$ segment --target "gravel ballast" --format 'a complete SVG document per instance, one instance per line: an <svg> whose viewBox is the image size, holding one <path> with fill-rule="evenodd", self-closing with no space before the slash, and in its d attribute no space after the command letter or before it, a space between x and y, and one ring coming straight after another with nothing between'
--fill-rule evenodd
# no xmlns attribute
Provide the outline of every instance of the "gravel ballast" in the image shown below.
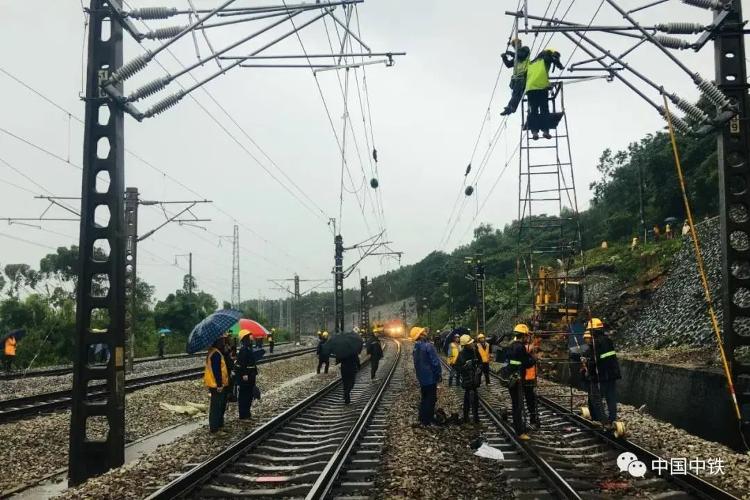
<svg viewBox="0 0 750 500"><path fill-rule="evenodd" d="M750 500L750 454L737 452L723 445L700 438L648 414L645 408L641 409L630 405L618 403L618 416L626 425L629 440L656 454L667 460L680 458L704 460L721 459L724 465L724 474L709 474L708 470L700 475L703 479L720 487L745 500ZM561 395L553 398L567 408L569 402L569 387L544 380L539 386L538 392L547 396ZM586 404L586 395L582 391L574 390L574 410Z"/></svg>
<svg viewBox="0 0 750 500"><path fill-rule="evenodd" d="M72 374L65 374L55 376L22 378L6 380L0 379L0 400L4 400L30 396L43 393L72 389ZM150 376L193 368L199 368L204 365L205 357L194 357L158 359L141 363L134 364L133 373L127 376L127 379ZM295 347L290 345L276 347L274 354L295 349Z"/></svg>
<svg viewBox="0 0 750 500"><path fill-rule="evenodd" d="M474 456L468 444L482 433L482 427L452 425L444 427L413 427L417 420L420 392L410 354L412 343L406 342L403 347L408 357L399 369L404 370L404 386L388 415L389 425L382 457L382 462L373 496L379 499L486 499L510 498L509 493L498 462ZM455 413L461 414L463 392L441 385L438 390L438 408L443 408L448 414Z"/></svg>
<svg viewBox="0 0 750 500"><path fill-rule="evenodd" d="M0 492L37 480L58 469L67 467L69 426L70 412L66 411L7 423L0 425L0 463L23 463L25 467L18 467L13 475L6 474L0 475ZM195 420L206 421L206 416L190 417L159 408L159 402L183 406L187 401L208 404L208 395L200 380L157 385L126 395L126 441L131 442L147 436L167 427ZM318 360L311 354L259 366L258 384L262 392L270 391L284 383L314 371ZM236 405L229 404L226 417L233 420L237 412ZM268 402L263 398L257 409L272 407L273 394Z"/></svg>
<svg viewBox="0 0 750 500"><path fill-rule="evenodd" d="M300 359L281 361L260 368L259 385L263 393L262 400L253 404L253 418L247 422L238 422L236 405L229 405L226 416L225 435L209 433L206 425L183 436L171 443L160 446L152 453L94 479L76 488L65 491L59 498L86 499L132 499L143 498L170 481L170 474L181 472L186 464L198 463L209 458L233 442L245 436L260 424L314 392L338 376L338 370L331 366L330 373L304 377L314 371L318 361L312 354ZM285 382L291 382L279 390L272 390Z"/></svg>

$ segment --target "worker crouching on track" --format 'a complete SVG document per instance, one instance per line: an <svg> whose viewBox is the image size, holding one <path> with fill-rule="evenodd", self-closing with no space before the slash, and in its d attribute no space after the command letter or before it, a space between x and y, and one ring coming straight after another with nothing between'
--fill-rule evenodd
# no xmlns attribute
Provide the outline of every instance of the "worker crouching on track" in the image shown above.
<svg viewBox="0 0 750 500"><path fill-rule="evenodd" d="M458 356L455 364L457 372L460 374L461 385L464 390L463 413L463 422L468 422L470 408L472 413L474 423L479 424L478 408L479 404L478 392L477 390L481 382L481 362L472 338L468 334L464 334L460 338L461 351Z"/></svg>
<svg viewBox="0 0 750 500"><path fill-rule="evenodd" d="M429 342L426 330L422 330L416 340L413 350L413 359L416 376L420 385L421 398L419 408L419 424L427 426L433 423L437 398L437 384L442 381L442 370L440 361L435 347Z"/></svg>
<svg viewBox="0 0 750 500"><path fill-rule="evenodd" d="M486 341L485 335L480 333L477 337L477 342L476 347L477 353L481 362L481 372L485 378L486 385L490 385L490 371L491 349L491 344ZM480 385L481 383L481 377L480 379Z"/></svg>
<svg viewBox="0 0 750 500"><path fill-rule="evenodd" d="M238 390L238 411L240 420L245 420L251 418L251 408L254 390L258 371L254 354L251 342L251 335L249 330L243 330L239 333L241 345L237 356L237 360L235 366L235 379Z"/></svg>
<svg viewBox="0 0 750 500"><path fill-rule="evenodd" d="M328 354L324 354L323 347L328 338L328 332L324 331L319 336L319 340L316 351L319 361L317 368L318 375L321 371L321 368L324 367L324 373L328 373L330 363Z"/></svg>
<svg viewBox="0 0 750 500"><path fill-rule="evenodd" d="M526 324L518 324L514 327L513 340L507 350L507 378L509 382L508 388L512 403L513 424L519 439L528 440L529 438L523 416L523 398L525 398L526 404L530 417L530 423L535 428L538 424L534 388L536 381L536 371L535 360L527 346L530 342L530 330Z"/></svg>
<svg viewBox="0 0 750 500"><path fill-rule="evenodd" d="M452 386L455 377L458 384L460 377L456 371L455 366L459 353L459 334L454 334L450 343L448 347L447 358L447 362L449 366L449 386Z"/></svg>
<svg viewBox="0 0 750 500"><path fill-rule="evenodd" d="M586 377L589 387L589 406L593 420L600 422L605 428L609 428L617 419L617 404L616 383L621 377L619 364L613 342L605 333L604 324L599 318L592 318L588 323L586 333L590 334L588 339L584 335L584 340L590 343L591 348L586 363ZM607 418L605 415L602 398L606 401L607 409Z"/></svg>
<svg viewBox="0 0 750 500"><path fill-rule="evenodd" d="M229 376L229 371L223 353L225 341L224 337L219 337L209 349L207 355L204 372L204 384L209 390L210 394L209 417L209 429L211 433L215 433L221 429L224 425L224 415L226 408L228 391L230 383Z"/></svg>

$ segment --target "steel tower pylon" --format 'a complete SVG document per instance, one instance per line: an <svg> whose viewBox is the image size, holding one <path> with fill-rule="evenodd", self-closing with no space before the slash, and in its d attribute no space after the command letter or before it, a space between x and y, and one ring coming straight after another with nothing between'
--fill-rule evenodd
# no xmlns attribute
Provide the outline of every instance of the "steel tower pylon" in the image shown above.
<svg viewBox="0 0 750 500"><path fill-rule="evenodd" d="M233 259L231 300L233 308L239 308L241 300L240 293L240 274L239 251L239 226L235 224L233 234Z"/></svg>

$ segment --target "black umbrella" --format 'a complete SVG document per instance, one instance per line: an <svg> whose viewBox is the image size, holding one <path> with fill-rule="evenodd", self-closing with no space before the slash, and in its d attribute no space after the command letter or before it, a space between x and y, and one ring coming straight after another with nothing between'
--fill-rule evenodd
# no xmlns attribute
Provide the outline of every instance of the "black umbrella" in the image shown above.
<svg viewBox="0 0 750 500"><path fill-rule="evenodd" d="M15 337L17 341L18 340L22 339L26 334L26 330L24 329L16 329L10 331L4 335L0 341L4 342L6 340L11 337Z"/></svg>
<svg viewBox="0 0 750 500"><path fill-rule="evenodd" d="M322 349L322 353L323 357L333 355L339 360L358 354L362 351L362 339L357 333L351 332L349 333L335 335L323 344Z"/></svg>
<svg viewBox="0 0 750 500"><path fill-rule="evenodd" d="M679 220L675 217L669 217L664 220L665 224L675 224L679 222Z"/></svg>

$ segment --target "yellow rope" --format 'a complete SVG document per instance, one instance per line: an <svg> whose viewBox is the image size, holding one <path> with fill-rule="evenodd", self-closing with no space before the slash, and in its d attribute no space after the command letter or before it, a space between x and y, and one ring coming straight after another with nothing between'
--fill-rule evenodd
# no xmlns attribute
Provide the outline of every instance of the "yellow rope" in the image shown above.
<svg viewBox="0 0 750 500"><path fill-rule="evenodd" d="M694 246L697 264L702 283L712 325L717 341L724 370L737 419L741 422L741 412L737 401L730 368L726 355L715 311L712 302L712 298L705 271L700 245L694 224L690 204L687 196L682 168L679 153L677 146L668 103L666 95L663 95L664 102L669 131L674 157L676 170L679 180L683 201L687 217Z"/></svg>

